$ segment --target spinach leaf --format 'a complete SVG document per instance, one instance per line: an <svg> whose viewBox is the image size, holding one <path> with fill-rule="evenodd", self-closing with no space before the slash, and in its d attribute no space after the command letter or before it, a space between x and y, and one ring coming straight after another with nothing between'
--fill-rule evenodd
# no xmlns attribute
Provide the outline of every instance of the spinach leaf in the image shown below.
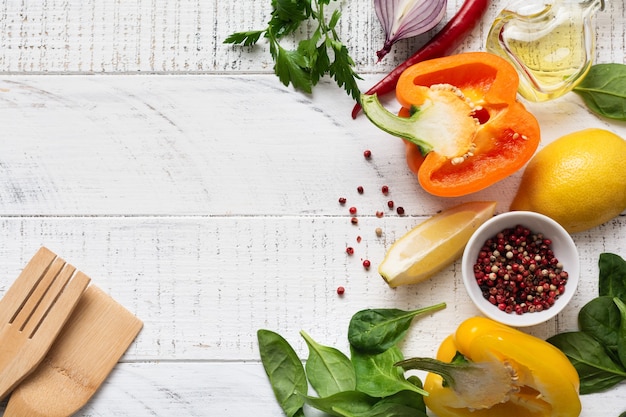
<svg viewBox="0 0 626 417"><path fill-rule="evenodd" d="M301 334L308 346L309 350L309 354L306 364L306 374L311 385L320 397L327 397L342 391L350 391L356 389L356 377L353 365L349 358L336 348L324 346L317 343L305 332L301 330Z"/></svg>
<svg viewBox="0 0 626 417"><path fill-rule="evenodd" d="M426 414L412 408L399 404L380 402L374 405L371 410L361 413L342 413L341 416L348 417L427 417ZM343 412L345 410L339 410Z"/></svg>
<svg viewBox="0 0 626 417"><path fill-rule="evenodd" d="M426 417L426 409L421 395L411 391L402 391L396 394L381 399L370 396L359 391L344 391L325 398L312 397L308 396L304 398L307 404L329 415L343 417L371 417L380 416L399 417L403 416L414 417ZM421 383L416 384L421 386Z"/></svg>
<svg viewBox="0 0 626 417"><path fill-rule="evenodd" d="M404 338L409 328L414 317L423 314L435 311L445 307L446 303L440 303L435 305L411 311L407 311L398 309L368 309L357 312L351 319L348 330L348 339L351 346L358 350L365 352L374 354L383 352L395 345Z"/></svg>
<svg viewBox="0 0 626 417"><path fill-rule="evenodd" d="M622 301L626 302L626 261L618 255L610 253L602 253L599 258L599 295L602 296L619 297Z"/></svg>
<svg viewBox="0 0 626 417"><path fill-rule="evenodd" d="M324 398L306 396L304 399L308 405L330 415L339 416L352 415L368 411L374 406L379 399L370 396L361 392L352 390L340 392ZM342 410L341 413L335 410L338 409Z"/></svg>
<svg viewBox="0 0 626 417"><path fill-rule="evenodd" d="M560 333L546 340L561 350L568 358L579 374L580 382L580 394L586 394L602 391L618 383L626 378L626 371L622 365L613 361L603 345L587 333L578 331L580 332L570 332Z"/></svg>
<svg viewBox="0 0 626 417"><path fill-rule="evenodd" d="M583 306L579 312L578 317L578 322L580 330L592 336L612 352L617 352L618 335L621 319L619 310L610 296L601 296L593 299Z"/></svg>
<svg viewBox="0 0 626 417"><path fill-rule="evenodd" d="M620 312L621 316L621 321L619 329L619 334L617 346L617 350L619 359L622 365L626 367L626 304L619 298L615 297L613 300L617 306Z"/></svg>
<svg viewBox="0 0 626 417"><path fill-rule="evenodd" d="M591 394L605 391L622 382L626 377L605 371L570 358L571 362L581 376L580 379L580 394L583 395Z"/></svg>
<svg viewBox="0 0 626 417"><path fill-rule="evenodd" d="M573 91L581 96L586 105L594 112L598 115L613 119L622 120L626 120L626 65L614 63L598 64L592 66L583 80L575 87Z"/></svg>
<svg viewBox="0 0 626 417"><path fill-rule="evenodd" d="M362 352L352 348L351 359L356 372L357 384L357 390L376 397L386 397L397 393L404 390L410 390L423 395L429 395L426 391L406 380L404 376L404 370L394 365L403 359L403 355L397 346L393 346L382 353L373 354Z"/></svg>
<svg viewBox="0 0 626 417"><path fill-rule="evenodd" d="M276 398L278 402L288 417L300 417L304 416L303 408L304 402L302 395L306 394L308 389L308 385L304 368L301 361L294 350L284 338L278 334L268 330L261 329L257 331L257 335L261 360L268 377Z"/></svg>
<svg viewBox="0 0 626 417"><path fill-rule="evenodd" d="M426 407L423 395L420 394L414 391L404 390L406 391L401 391L393 395L381 399L379 403L389 403L398 404L409 407L418 412L426 413ZM420 388L424 388L421 381L416 375L412 375L407 378L407 381Z"/></svg>

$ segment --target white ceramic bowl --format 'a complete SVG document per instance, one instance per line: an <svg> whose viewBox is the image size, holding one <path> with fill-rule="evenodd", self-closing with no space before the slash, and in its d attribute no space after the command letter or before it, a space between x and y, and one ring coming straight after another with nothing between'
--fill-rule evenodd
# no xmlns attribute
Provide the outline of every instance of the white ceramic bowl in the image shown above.
<svg viewBox="0 0 626 417"><path fill-rule="evenodd" d="M524 211L513 211L497 215L480 226L474 233L468 242L462 258L462 276L468 294L478 309L486 316L501 323L516 327L525 327L539 324L556 316L568 303L572 298L577 288L579 277L579 258L578 251L569 233L555 221L548 217L539 213ZM530 312L519 314L514 312L510 313L503 311L485 299L474 275L474 266L480 251L486 240L494 236L505 229L514 227L520 225L530 229L534 233L542 233L545 238L551 239L552 243L551 247L556 258L563 264L563 268L568 274L568 280L565 286L565 292L557 298L554 304L549 308L539 312Z"/></svg>

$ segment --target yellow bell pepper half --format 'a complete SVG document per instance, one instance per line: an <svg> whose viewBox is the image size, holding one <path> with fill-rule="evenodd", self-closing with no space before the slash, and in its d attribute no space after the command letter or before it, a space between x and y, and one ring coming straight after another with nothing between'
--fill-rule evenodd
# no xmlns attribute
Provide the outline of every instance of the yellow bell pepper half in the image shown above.
<svg viewBox="0 0 626 417"><path fill-rule="evenodd" d="M437 353L437 360L425 359L425 365L420 358L408 359L399 364L406 370L420 369L429 371L424 383L424 388L429 394L425 399L426 405L439 417L578 417L581 411L578 374L565 355L554 346L541 339L483 317L473 317L461 323L456 332L444 340Z"/></svg>

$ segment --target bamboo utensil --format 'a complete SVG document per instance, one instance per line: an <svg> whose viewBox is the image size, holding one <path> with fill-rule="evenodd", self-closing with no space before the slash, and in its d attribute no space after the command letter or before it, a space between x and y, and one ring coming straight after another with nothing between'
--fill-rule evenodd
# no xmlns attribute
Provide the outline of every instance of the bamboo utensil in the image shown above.
<svg viewBox="0 0 626 417"><path fill-rule="evenodd" d="M68 417L85 405L105 379L136 337L143 325L141 321L96 286L92 285L86 289L77 306L63 330L39 367L24 380L12 393L3 417Z"/></svg>
<svg viewBox="0 0 626 417"><path fill-rule="evenodd" d="M0 400L40 363L63 327L91 279L80 272L46 248L41 248L28 263L19 276L0 301Z"/></svg>

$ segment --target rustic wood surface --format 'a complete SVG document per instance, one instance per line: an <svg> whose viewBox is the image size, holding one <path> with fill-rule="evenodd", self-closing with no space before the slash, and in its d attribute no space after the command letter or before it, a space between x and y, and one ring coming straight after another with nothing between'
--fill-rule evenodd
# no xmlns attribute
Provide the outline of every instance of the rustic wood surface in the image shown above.
<svg viewBox="0 0 626 417"><path fill-rule="evenodd" d="M216 0L40 1L4 0L0 9L0 228L0 295L4 292L38 248L43 244L89 275L95 283L144 321L144 329L104 385L78 416L195 416L228 417L281 415L259 360L255 332L262 327L282 333L304 358L307 349L297 333L303 329L321 343L347 350L346 331L350 316L365 307L416 308L445 301L448 308L418 321L403 349L407 355L433 355L439 343L462 319L477 314L462 286L458 262L423 284L390 290L375 271L391 243L415 225L444 208L469 200L498 200L497 213L506 211L519 183L519 173L486 190L464 198L442 199L425 194L405 165L402 143L378 131L363 117L351 119L352 99L325 78L310 96L279 84L266 44L251 49L221 43L232 31L263 28L269 15L271 0L221 1ZM383 37L370 1L339 1L343 14L339 31L356 62L365 90L425 41L427 35L401 42L381 64L375 61ZM602 251L626 255L626 216L621 216L595 229L574 235L581 255L582 282L572 304L555 319L526 331L545 338L559 331L576 329L577 310L597 293L597 260ZM603 127L626 137L626 125L592 116L574 93L552 102L527 105L542 123L543 145L568 132L588 127ZM596 62L624 62L626 12L622 1L613 1L598 16ZM626 385L607 392L583 397L583 417L616 416L626 410ZM505 1L497 0L459 50L483 50L487 28ZM347 208L336 201L342 196L359 209L359 225L351 225ZM406 209L402 218L385 208L388 198ZM447 20L459 6L462 0L449 0ZM369 258L374 266L366 272L360 262ZM389 198L379 192L382 184L390 186ZM355 247L354 257L346 256L345 246ZM362 157L365 149L373 151L370 161ZM347 290L341 298L335 291L339 285ZM375 236L375 227L383 228L383 237ZM376 210L386 211L383 219L375 216Z"/></svg>

